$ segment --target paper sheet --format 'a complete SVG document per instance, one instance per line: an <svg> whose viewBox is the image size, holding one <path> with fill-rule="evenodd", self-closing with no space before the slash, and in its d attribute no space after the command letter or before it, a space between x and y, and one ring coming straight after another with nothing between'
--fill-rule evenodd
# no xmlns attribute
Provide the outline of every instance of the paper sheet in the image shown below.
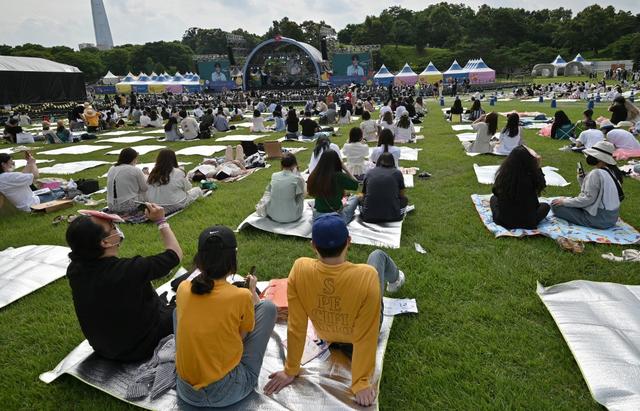
<svg viewBox="0 0 640 411"><path fill-rule="evenodd" d="M415 299L399 299L393 298L383 297L384 311L384 316L393 316L402 314L413 313L418 313L418 309L417 304Z"/></svg>
<svg viewBox="0 0 640 411"><path fill-rule="evenodd" d="M109 145L95 145L73 145L62 148L41 152L38 153L38 155L75 155L92 153L93 152L113 148Z"/></svg>
<svg viewBox="0 0 640 411"><path fill-rule="evenodd" d="M481 184L494 184L495 180L495 176L499 168L499 165L481 166L477 164L473 165L477 180ZM564 187L570 185L561 175L557 173L558 169L554 167L547 166L542 168L543 174L545 175L545 179L548 186L553 186Z"/></svg>
<svg viewBox="0 0 640 411"><path fill-rule="evenodd" d="M120 136L132 133L133 132L135 132L135 130L124 130L119 131L113 131L105 133L100 133L99 136Z"/></svg>
<svg viewBox="0 0 640 411"><path fill-rule="evenodd" d="M227 146L213 145L201 145L199 146L191 146L180 150L176 152L176 155L196 155L208 157L218 152L225 151Z"/></svg>
<svg viewBox="0 0 640 411"><path fill-rule="evenodd" d="M146 167L149 171L150 173L155 167L155 163L139 163L135 165L138 169L142 170ZM181 167L192 164L189 162L178 162L178 165ZM101 176L101 178L105 178L108 176L108 172Z"/></svg>
<svg viewBox="0 0 640 411"><path fill-rule="evenodd" d="M216 142L242 141L254 141L261 138L266 137L266 135L262 134L254 134L250 135L231 135L215 139Z"/></svg>
<svg viewBox="0 0 640 411"><path fill-rule="evenodd" d="M79 162L62 163L56 164L51 167L40 168L39 171L42 174L67 175L74 174L88 169L97 167L106 164L110 164L109 162L103 161L77 161Z"/></svg>
<svg viewBox="0 0 640 411"><path fill-rule="evenodd" d="M138 153L139 155L143 155L148 153L166 148L166 146L156 145L140 145L138 146L132 146L131 148L135 149ZM123 149L118 149L105 153L108 155L119 155L122 150Z"/></svg>
<svg viewBox="0 0 640 411"><path fill-rule="evenodd" d="M473 130L473 127L469 124L460 124L456 125L453 125L451 126L454 131L460 131Z"/></svg>
<svg viewBox="0 0 640 411"><path fill-rule="evenodd" d="M127 136L123 137L106 139L99 139L100 143L106 143L104 142L113 143L128 144L135 143L150 139L154 139L157 137L151 136Z"/></svg>

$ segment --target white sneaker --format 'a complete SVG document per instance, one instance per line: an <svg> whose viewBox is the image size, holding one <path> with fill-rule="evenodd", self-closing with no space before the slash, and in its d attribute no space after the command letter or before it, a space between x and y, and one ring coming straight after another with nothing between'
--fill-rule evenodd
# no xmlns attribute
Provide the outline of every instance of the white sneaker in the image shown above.
<svg viewBox="0 0 640 411"><path fill-rule="evenodd" d="M386 288L388 292L393 293L397 292L404 284L405 282L405 274L401 271L399 271L398 280L392 283L388 283Z"/></svg>

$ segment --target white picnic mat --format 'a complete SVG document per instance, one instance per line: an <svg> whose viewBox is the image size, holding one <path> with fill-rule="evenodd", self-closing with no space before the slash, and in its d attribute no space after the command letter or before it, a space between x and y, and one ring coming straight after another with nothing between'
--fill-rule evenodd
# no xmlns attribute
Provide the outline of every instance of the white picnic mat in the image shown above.
<svg viewBox="0 0 640 411"><path fill-rule="evenodd" d="M462 131L473 130L473 127L469 124L460 124L456 125L453 125L451 126L454 131Z"/></svg>
<svg viewBox="0 0 640 411"><path fill-rule="evenodd" d="M146 135L149 134L164 134L164 129L160 128L161 129L155 129L143 132L141 133Z"/></svg>
<svg viewBox="0 0 640 411"><path fill-rule="evenodd" d="M402 225L403 221L377 224L363 222L359 217L359 211L356 209L356 217L348 226L353 244L370 245L379 247L394 248L400 248ZM265 231L277 234L307 238L311 238L313 218L313 209L312 211L313 200L305 200L305 206L301 219L295 222L283 224L275 222L267 217L259 217L255 212L241 222L237 229L238 231L250 226Z"/></svg>
<svg viewBox="0 0 640 411"><path fill-rule="evenodd" d="M230 125L233 125L237 127L238 128L249 128L253 126L253 123L251 122L242 122L238 123L230 123Z"/></svg>
<svg viewBox="0 0 640 411"><path fill-rule="evenodd" d="M117 143L126 144L135 143L150 139L154 139L157 137L151 136L127 136L123 137L106 139L100 139L101 144L102 143L106 142L113 143Z"/></svg>
<svg viewBox="0 0 640 411"><path fill-rule="evenodd" d="M460 142L473 142L476 140L477 134L475 133L461 133L456 135Z"/></svg>
<svg viewBox="0 0 640 411"><path fill-rule="evenodd" d="M201 145L199 146L193 146L182 149L176 152L176 155L190 155L211 156L216 153L226 150L226 146L212 145Z"/></svg>
<svg viewBox="0 0 640 411"><path fill-rule="evenodd" d="M17 159L15 160L14 161L16 170L17 169L19 169L25 167L27 163L27 161L23 159ZM36 164L48 163L54 161L52 160L40 159L36 159Z"/></svg>
<svg viewBox="0 0 640 411"><path fill-rule="evenodd" d="M477 164L473 165L477 180L481 184L494 184L495 180L495 176L499 168L499 165L480 166ZM541 168L542 169L547 185L552 186L564 187L570 185L561 175L557 173L558 169L554 167L546 166Z"/></svg>
<svg viewBox="0 0 640 411"><path fill-rule="evenodd" d="M594 399L609 410L623 411L621 410L635 411L640 409L640 286L578 280L544 288L539 282L536 292L550 313L575 359L589 389Z"/></svg>
<svg viewBox="0 0 640 411"><path fill-rule="evenodd" d="M4 307L13 302L64 276L69 262L68 254L71 250L66 247L50 245L32 245L16 248L8 248L0 253L0 308Z"/></svg>
<svg viewBox="0 0 640 411"><path fill-rule="evenodd" d="M40 168L39 171L42 175L43 174L68 175L73 174L92 168L100 166L105 164L109 164L109 162L103 161L77 161L79 162L62 163L56 164L50 167Z"/></svg>
<svg viewBox="0 0 640 411"><path fill-rule="evenodd" d="M398 146L399 149L400 147L401 152L400 156L400 160L411 161L418 161L418 155L421 150L422 152L422 148L413 148L405 146ZM374 149L370 147L369 152L369 156L370 156Z"/></svg>
<svg viewBox="0 0 640 411"><path fill-rule="evenodd" d="M262 389L269 380L269 374L283 369L286 350L283 343L287 338L287 323L276 323L266 350L256 390L240 402L224 409L236 411L253 410L264 410L279 411L313 409L314 405L322 404L322 409L333 410L364 410L353 401L353 395L350 390L351 378L351 361L342 351L334 347L306 363L301 374L291 385L277 394L267 396L262 393ZM53 370L43 373L38 377L45 383L50 384L63 374L72 375L81 381L120 400L144 409L155 410L167 410L192 409L177 398L175 388L170 389L158 397L153 399L148 397L136 400L125 400L127 388L132 385L139 374L140 363L128 364L106 360L95 355L89 343L85 340L67 355ZM383 367L385 353L394 317L386 314L386 309L382 320L376 353L375 369L372 380L378 394ZM416 311L409 308L410 300L385 299L385 305L395 309L393 315ZM168 300L175 296L168 281L156 290L159 295L166 291ZM377 401L366 410L379 410ZM180 270L177 275L187 273ZM314 346L309 338L308 345Z"/></svg>
<svg viewBox="0 0 640 411"><path fill-rule="evenodd" d="M126 130L122 131L114 131L105 133L101 133L100 136L120 136L134 132L136 130Z"/></svg>
<svg viewBox="0 0 640 411"><path fill-rule="evenodd" d="M239 141L252 141L256 140L260 138L266 137L266 135L262 134L257 134L253 135L231 135L219 138L214 141L218 142Z"/></svg>
<svg viewBox="0 0 640 411"><path fill-rule="evenodd" d="M414 129L416 133L420 133L422 129L422 126L414 126Z"/></svg>
<svg viewBox="0 0 640 411"><path fill-rule="evenodd" d="M410 174L404 174L403 172L403 176L405 188L412 188L415 186L414 183L414 175Z"/></svg>
<svg viewBox="0 0 640 411"><path fill-rule="evenodd" d="M156 145L139 145L141 146L136 146L130 147L137 151L139 155L143 155L154 151L159 150L166 148L166 146ZM108 155L119 155L122 150L123 149L118 149L105 153Z"/></svg>
<svg viewBox="0 0 640 411"><path fill-rule="evenodd" d="M66 147L47 151L37 153L40 155L75 155L91 153L97 151L108 149L112 148L112 146L106 145L71 145Z"/></svg>

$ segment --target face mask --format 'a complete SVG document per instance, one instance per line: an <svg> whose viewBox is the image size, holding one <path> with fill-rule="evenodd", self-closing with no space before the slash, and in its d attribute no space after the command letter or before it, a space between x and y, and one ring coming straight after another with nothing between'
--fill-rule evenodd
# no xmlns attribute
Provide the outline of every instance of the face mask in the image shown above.
<svg viewBox="0 0 640 411"><path fill-rule="evenodd" d="M105 240L109 238L114 236L118 236L120 239L120 241L116 244L111 244L108 246L113 247L115 246L118 247L121 245L125 238L125 234L123 233L119 227L120 226L115 225L114 227L116 232L115 234L112 234L106 237Z"/></svg>
<svg viewBox="0 0 640 411"><path fill-rule="evenodd" d="M591 166L595 166L599 161L598 159L592 156L587 156L586 161L587 164Z"/></svg>

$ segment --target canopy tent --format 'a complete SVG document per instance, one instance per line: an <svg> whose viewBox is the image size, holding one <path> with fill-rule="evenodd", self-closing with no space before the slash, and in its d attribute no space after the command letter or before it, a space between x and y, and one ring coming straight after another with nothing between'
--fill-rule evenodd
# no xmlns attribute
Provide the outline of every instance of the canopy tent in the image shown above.
<svg viewBox="0 0 640 411"><path fill-rule="evenodd" d="M116 91L119 93L129 93L133 92L140 93L157 93L170 92L176 94L196 92L201 91L200 78L196 75L191 75L187 78L177 72L175 76L165 73L158 75L154 72L150 76L141 72L137 78L132 73L128 73L126 77L120 82L116 84Z"/></svg>
<svg viewBox="0 0 640 411"><path fill-rule="evenodd" d="M479 84L494 83L496 78L496 74L494 70L488 67L482 58L478 59L470 60L465 67L469 70L469 79L471 84Z"/></svg>
<svg viewBox="0 0 640 411"><path fill-rule="evenodd" d="M380 85L388 85L392 83L394 78L394 75L388 70L384 64L383 64L379 70L374 76L373 79L375 84Z"/></svg>
<svg viewBox="0 0 640 411"><path fill-rule="evenodd" d="M566 64L564 69L564 73L566 76L577 75L583 75L591 73L593 63L586 61L582 55L579 52L574 59Z"/></svg>
<svg viewBox="0 0 640 411"><path fill-rule="evenodd" d="M40 58L26 57L0 56L0 104L42 103L49 102L82 101L86 100L86 91L83 73L76 67Z"/></svg>
<svg viewBox="0 0 640 411"><path fill-rule="evenodd" d="M432 84L438 82L443 79L443 74L436 68L434 64L430 61L427 67L420 73L419 78L419 82L422 84Z"/></svg>
<svg viewBox="0 0 640 411"><path fill-rule="evenodd" d="M402 69L396 75L394 80L394 84L400 86L411 86L415 85L418 80L418 76L411 68L406 62Z"/></svg>
<svg viewBox="0 0 640 411"><path fill-rule="evenodd" d="M102 78L102 84L109 85L113 85L119 82L120 78L119 77L114 75L111 71L107 71L109 72Z"/></svg>
<svg viewBox="0 0 640 411"><path fill-rule="evenodd" d="M454 61L448 70L443 73L443 78L445 82L453 82L454 79L457 79L459 81L465 79L469 77L469 71L462 68L455 59Z"/></svg>
<svg viewBox="0 0 640 411"><path fill-rule="evenodd" d="M573 60L573 61L578 62L585 63L586 61L580 53L578 53L574 59Z"/></svg>
<svg viewBox="0 0 640 411"><path fill-rule="evenodd" d="M557 55L557 57L550 63L552 64L559 67L563 67L566 66L567 62L559 55Z"/></svg>

